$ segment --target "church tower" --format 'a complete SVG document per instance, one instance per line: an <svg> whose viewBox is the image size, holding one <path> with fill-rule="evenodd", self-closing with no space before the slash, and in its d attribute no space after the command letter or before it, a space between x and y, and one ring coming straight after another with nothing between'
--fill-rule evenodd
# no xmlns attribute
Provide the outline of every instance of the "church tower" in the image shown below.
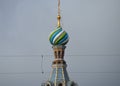
<svg viewBox="0 0 120 86"><path fill-rule="evenodd" d="M54 54L54 61L52 63L52 71L48 80L49 81L44 82L46 83L41 85L44 86L76 86L76 84L72 81L71 81L69 77L66 69L67 65L65 60L64 59L65 50L66 46L65 46L68 42L69 41L69 37L66 31L62 29L62 27L60 23L61 18L60 11L60 0L58 0L58 14L57 19L58 21L56 29L50 34L49 39L49 40L52 45L53 50Z"/></svg>

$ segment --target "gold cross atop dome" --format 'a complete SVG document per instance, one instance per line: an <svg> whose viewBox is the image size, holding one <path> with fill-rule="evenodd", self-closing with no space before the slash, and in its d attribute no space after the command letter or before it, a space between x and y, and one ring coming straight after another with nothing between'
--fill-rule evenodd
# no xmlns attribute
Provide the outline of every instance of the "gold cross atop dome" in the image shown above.
<svg viewBox="0 0 120 86"><path fill-rule="evenodd" d="M58 27L60 27L61 26L60 21L61 18L60 13L60 0L58 0L58 17L57 15L58 23Z"/></svg>

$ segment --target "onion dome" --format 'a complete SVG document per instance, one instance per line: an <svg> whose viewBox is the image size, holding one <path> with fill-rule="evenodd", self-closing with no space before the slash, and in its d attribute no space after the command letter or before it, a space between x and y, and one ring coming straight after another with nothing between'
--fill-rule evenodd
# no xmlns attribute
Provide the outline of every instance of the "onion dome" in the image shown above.
<svg viewBox="0 0 120 86"><path fill-rule="evenodd" d="M58 28L56 29L50 34L49 39L49 40L52 45L64 45L68 43L69 39L69 37L66 31L63 30L61 26L60 27L56 27Z"/></svg>

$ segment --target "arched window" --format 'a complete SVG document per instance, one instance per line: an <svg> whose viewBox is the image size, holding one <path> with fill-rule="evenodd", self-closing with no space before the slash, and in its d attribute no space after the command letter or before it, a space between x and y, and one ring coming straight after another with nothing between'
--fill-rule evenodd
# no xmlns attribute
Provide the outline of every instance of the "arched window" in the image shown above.
<svg viewBox="0 0 120 86"><path fill-rule="evenodd" d="M60 58L60 51L58 51L58 58Z"/></svg>
<svg viewBox="0 0 120 86"><path fill-rule="evenodd" d="M57 58L57 52L55 50L55 58Z"/></svg>
<svg viewBox="0 0 120 86"><path fill-rule="evenodd" d="M52 83L48 81L45 86L53 86L50 84Z"/></svg>
<svg viewBox="0 0 120 86"><path fill-rule="evenodd" d="M73 81L71 84L71 86L75 86Z"/></svg>
<svg viewBox="0 0 120 86"><path fill-rule="evenodd" d="M58 86L63 86L61 82Z"/></svg>
<svg viewBox="0 0 120 86"><path fill-rule="evenodd" d="M46 86L50 86L48 83Z"/></svg>

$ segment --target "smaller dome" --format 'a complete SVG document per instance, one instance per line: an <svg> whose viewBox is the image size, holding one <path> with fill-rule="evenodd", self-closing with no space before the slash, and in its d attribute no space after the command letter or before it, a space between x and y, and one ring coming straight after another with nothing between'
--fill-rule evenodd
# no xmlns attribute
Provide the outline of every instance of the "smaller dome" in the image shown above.
<svg viewBox="0 0 120 86"><path fill-rule="evenodd" d="M68 32L66 32L61 28L63 27L57 27L57 29L56 29L50 34L49 39L50 43L53 45L63 45L67 44L68 40L69 42L69 37L67 33Z"/></svg>

